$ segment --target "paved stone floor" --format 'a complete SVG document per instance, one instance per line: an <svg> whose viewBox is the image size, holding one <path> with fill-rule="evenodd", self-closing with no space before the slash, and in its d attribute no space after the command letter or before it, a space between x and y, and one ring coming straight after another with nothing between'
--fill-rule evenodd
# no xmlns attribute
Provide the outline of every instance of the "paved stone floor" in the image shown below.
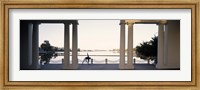
<svg viewBox="0 0 200 90"><path fill-rule="evenodd" d="M79 66L78 70L119 70L118 66L119 68L118 64L88 64L90 65L86 64L79 64ZM155 67L155 65L151 64L135 64L134 66L134 70L157 70ZM45 65L41 66L41 70L62 70L62 64L47 64L49 65Z"/></svg>

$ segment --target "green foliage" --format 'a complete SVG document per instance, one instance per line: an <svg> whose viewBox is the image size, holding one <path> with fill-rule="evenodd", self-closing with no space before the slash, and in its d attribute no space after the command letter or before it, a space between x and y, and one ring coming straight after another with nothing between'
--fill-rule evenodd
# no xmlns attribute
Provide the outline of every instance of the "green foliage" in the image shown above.
<svg viewBox="0 0 200 90"><path fill-rule="evenodd" d="M139 46L136 46L136 55L142 59L149 60L157 60L157 49L158 37L157 36L153 36L155 37L151 37L153 38L149 41L141 43L140 44Z"/></svg>
<svg viewBox="0 0 200 90"><path fill-rule="evenodd" d="M40 47L40 48L45 52L41 54L41 61L39 62L46 64L47 64L51 61L49 60L52 59L52 57L56 57L57 55L56 56L55 52L57 49L57 48L50 45L49 41L44 41L44 43L42 43Z"/></svg>

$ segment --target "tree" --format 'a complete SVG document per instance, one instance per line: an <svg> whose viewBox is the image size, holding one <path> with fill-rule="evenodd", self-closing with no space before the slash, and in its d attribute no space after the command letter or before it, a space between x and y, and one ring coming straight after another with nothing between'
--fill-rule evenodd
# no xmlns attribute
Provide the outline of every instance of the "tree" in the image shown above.
<svg viewBox="0 0 200 90"><path fill-rule="evenodd" d="M155 63L157 63L157 47L158 37L157 36L153 36L155 37L151 37L153 38L149 41L141 43L140 44L139 46L136 46L136 55L142 59L148 60L148 64L149 62L149 60L155 60Z"/></svg>
<svg viewBox="0 0 200 90"><path fill-rule="evenodd" d="M41 55L41 59L40 63L48 64L50 62L50 58L51 60L53 56L55 58L57 55L55 53L56 48L50 45L49 41L45 40L44 43L41 44L40 48L44 51Z"/></svg>

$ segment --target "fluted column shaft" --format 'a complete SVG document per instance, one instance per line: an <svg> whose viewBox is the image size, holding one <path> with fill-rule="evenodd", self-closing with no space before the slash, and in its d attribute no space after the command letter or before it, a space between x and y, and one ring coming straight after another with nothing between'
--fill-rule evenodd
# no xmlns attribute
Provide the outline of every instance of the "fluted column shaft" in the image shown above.
<svg viewBox="0 0 200 90"><path fill-rule="evenodd" d="M157 58L158 60L156 61L158 61L156 66L157 68L163 65L164 63L164 24L163 23L159 23L158 28L159 28L158 33L158 47L157 51L158 49Z"/></svg>
<svg viewBox="0 0 200 90"><path fill-rule="evenodd" d="M121 20L120 23L120 62L119 67L120 69L124 69L125 65L125 23L126 25L125 20Z"/></svg>
<svg viewBox="0 0 200 90"><path fill-rule="evenodd" d="M63 65L63 69L68 69L70 64L70 28L69 27L70 23L64 23L64 58Z"/></svg>
<svg viewBox="0 0 200 90"><path fill-rule="evenodd" d="M33 35L33 24L32 23L28 23L28 66L31 66L32 64L32 41L33 37L32 39Z"/></svg>
<svg viewBox="0 0 200 90"><path fill-rule="evenodd" d="M39 23L35 22L37 23L33 23L33 32L32 45L32 63L33 69L39 69L40 68L39 65L39 46L38 48L39 42Z"/></svg>
<svg viewBox="0 0 200 90"><path fill-rule="evenodd" d="M163 64L167 65L168 61L168 25L165 25L164 28L164 60Z"/></svg>
<svg viewBox="0 0 200 90"><path fill-rule="evenodd" d="M127 62L128 68L126 69L133 69L133 27L134 23L130 22L129 24L128 22L128 55L127 53L128 60L128 64Z"/></svg>
<svg viewBox="0 0 200 90"><path fill-rule="evenodd" d="M78 51L78 27L77 29L78 22L71 23L73 24L72 38L72 65L74 69L78 68L78 55L77 57Z"/></svg>

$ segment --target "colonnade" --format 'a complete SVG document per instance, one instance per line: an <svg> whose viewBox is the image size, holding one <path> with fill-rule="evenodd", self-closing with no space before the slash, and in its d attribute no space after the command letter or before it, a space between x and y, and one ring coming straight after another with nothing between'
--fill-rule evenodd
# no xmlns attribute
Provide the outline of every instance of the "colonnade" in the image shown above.
<svg viewBox="0 0 200 90"><path fill-rule="evenodd" d="M156 68L161 69L176 68L180 68L180 21L178 20L147 20L120 20L120 58L119 69L134 69L133 60L133 29L134 24L142 23L143 24L157 24L158 26L158 47L157 62ZM23 56L20 57L20 68L25 69L38 69L40 68L39 61L39 51L38 47L39 43L39 25L42 23L63 23L64 25L64 57L62 69L77 69L78 67L78 54L77 56L78 48L78 21L76 20L38 20L40 21L34 20L36 21L27 21L23 24L21 25L20 30L22 30L20 33L20 51L21 49L20 55L27 55L27 57ZM72 25L72 63L70 63L70 25ZM128 27L128 36L127 34L128 39L127 48L128 46L127 53L127 64L125 61L125 57L126 35L125 33L126 29L126 24ZM23 25L27 25L27 27L23 27ZM27 50L22 49L27 47ZM32 68L27 68L27 67L31 67Z"/></svg>
<svg viewBox="0 0 200 90"><path fill-rule="evenodd" d="M119 69L134 69L133 60L133 28L134 24L157 24L158 26L158 41L157 61L156 68L161 69L167 69L176 68L174 69L180 68L180 21L178 20L120 20L120 58ZM126 35L125 34L125 29L126 31L125 25L128 25L128 37L127 59L127 64L125 61L125 39Z"/></svg>
<svg viewBox="0 0 200 90"><path fill-rule="evenodd" d="M77 69L78 67L78 58L77 54L78 50L77 47L78 49L78 27L77 29L78 22L67 22L63 24L65 25L64 35L64 58L63 65L63 69ZM70 30L69 25L72 24L72 30L73 28L72 33L72 63L70 63Z"/></svg>
<svg viewBox="0 0 200 90"><path fill-rule="evenodd" d="M133 59L132 61L133 57L133 27L134 23L132 22L126 22L125 20L121 20L120 23L121 28L120 29L120 59L119 68L122 69L132 69L134 68L133 63ZM125 27L126 23L128 26L128 49L127 60L127 64L125 61L125 42L126 44L125 39L126 35L125 34Z"/></svg>
<svg viewBox="0 0 200 90"><path fill-rule="evenodd" d="M63 65L63 69L77 69L78 67L78 58L77 54L78 50L78 21L76 20L23 20L25 21L21 22L20 31L21 29L20 36L20 56L20 69L40 69L39 56L39 25L42 23L63 23L64 25L64 56ZM72 63L70 63L70 27L71 23L73 28L72 33Z"/></svg>

